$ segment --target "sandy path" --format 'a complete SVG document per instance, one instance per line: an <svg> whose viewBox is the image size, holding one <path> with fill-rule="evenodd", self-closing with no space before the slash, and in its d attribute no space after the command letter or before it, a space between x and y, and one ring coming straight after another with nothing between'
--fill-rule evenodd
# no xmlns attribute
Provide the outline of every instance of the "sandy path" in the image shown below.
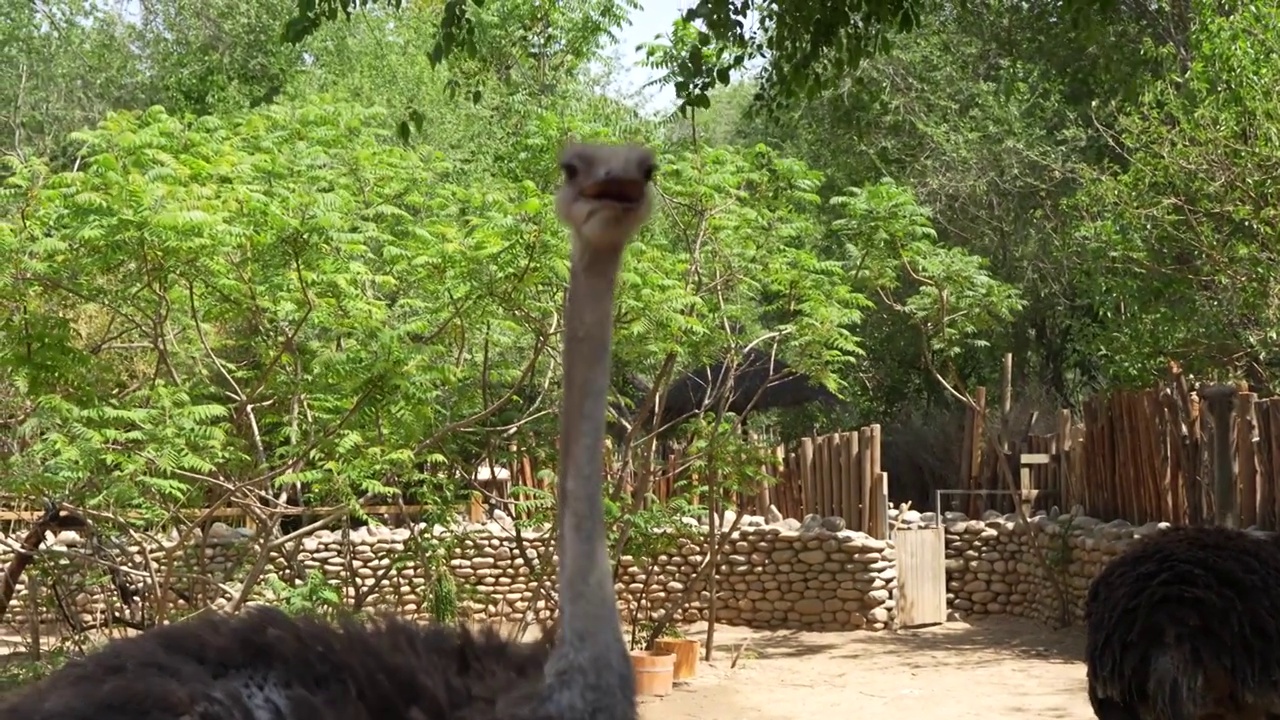
<svg viewBox="0 0 1280 720"><path fill-rule="evenodd" d="M1044 720L1091 720L1093 716L1086 696L1082 632L1077 628L1054 632L1027 621L1001 618L974 623L953 622L936 627L899 633L833 633L767 632L718 626L714 661L699 666L699 677L679 685L671 696L642 701L641 720L740 720L793 720L826 711L866 719L958 720L1035 717ZM733 648L750 641L736 668L729 668ZM706 630L698 625L690 637L701 637Z"/></svg>

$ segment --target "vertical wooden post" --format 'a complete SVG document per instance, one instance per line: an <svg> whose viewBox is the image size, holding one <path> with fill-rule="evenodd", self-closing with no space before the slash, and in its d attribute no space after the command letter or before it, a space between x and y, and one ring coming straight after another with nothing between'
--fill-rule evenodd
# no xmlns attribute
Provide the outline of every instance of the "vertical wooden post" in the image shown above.
<svg viewBox="0 0 1280 720"><path fill-rule="evenodd" d="M858 441L856 432L847 432L842 434L841 449L841 459L842 473L840 479L841 504L844 509L843 517L848 528L854 529L858 522L858 494L855 490L857 473L857 455Z"/></svg>
<svg viewBox="0 0 1280 720"><path fill-rule="evenodd" d="M831 516L830 475L830 443L831 435L817 437L814 442L815 460L815 469L814 473L816 490L816 509L812 511L823 517Z"/></svg>
<svg viewBox="0 0 1280 720"><path fill-rule="evenodd" d="M878 424L873 424L869 426L869 432L871 439L871 472L878 474L881 470L881 426Z"/></svg>
<svg viewBox="0 0 1280 720"><path fill-rule="evenodd" d="M881 471L876 473L872 495L872 506L876 509L873 515L874 520L867 532L875 538L884 540L888 538L888 523L887 519L888 501L888 474Z"/></svg>
<svg viewBox="0 0 1280 720"><path fill-rule="evenodd" d="M1020 512L1024 518L1031 518L1033 504L1031 470L1029 466L1020 462L1018 468L1019 486L1018 490L1019 494L1018 499L1020 506Z"/></svg>
<svg viewBox="0 0 1280 720"><path fill-rule="evenodd" d="M970 446L968 450L971 454L970 475L963 479L968 489L973 490L981 489L985 483L980 476L983 466L983 457L986 447L986 433L985 420L987 391L985 386L980 386L976 389L974 400L977 410L974 419L974 428ZM970 493L966 512L969 517L976 517L978 513L979 496ZM938 508L937 512L942 512L943 508Z"/></svg>
<svg viewBox="0 0 1280 720"><path fill-rule="evenodd" d="M1266 481L1272 490L1273 499L1272 530L1280 529L1280 493L1277 489L1275 483L1280 482L1280 399L1271 398L1267 403L1270 431L1267 438L1272 471Z"/></svg>
<svg viewBox="0 0 1280 720"><path fill-rule="evenodd" d="M1001 399L1000 442L1002 450L1009 450L1006 444L1009 440L1010 420L1012 400L1012 377L1013 353L1005 353L1002 366L1001 381L1002 394Z"/></svg>
<svg viewBox="0 0 1280 720"><path fill-rule="evenodd" d="M1238 528L1240 519L1237 487L1235 480L1232 434L1233 400L1236 393L1234 386L1228 385L1211 386L1206 384L1200 387L1198 393L1207 405L1213 425L1213 491L1215 523L1223 527Z"/></svg>
<svg viewBox="0 0 1280 720"><path fill-rule="evenodd" d="M1016 449L1012 440L1012 389L1013 353L1004 353L1002 364L1000 414L998 433L999 454L996 461L1006 463L1012 478L1018 467L1013 461ZM1000 512L1006 512L1003 508L1004 500L1002 496L991 497L992 505L999 504ZM1016 498L1010 497L1010 511L1017 511ZM996 487L1000 487L1000 475L997 468Z"/></svg>
<svg viewBox="0 0 1280 720"><path fill-rule="evenodd" d="M1182 465L1184 469L1183 495L1188 522L1193 525L1202 523L1205 518L1202 486L1200 472L1200 464L1202 442L1201 427L1200 399L1198 394L1190 392L1186 379L1177 363L1171 361L1170 370L1178 397L1185 409L1186 415L1179 418L1182 423L1181 438Z"/></svg>
<svg viewBox="0 0 1280 720"><path fill-rule="evenodd" d="M1057 485L1053 489L1057 491L1058 503L1061 511L1067 513L1076 501L1073 495L1071 468L1069 457L1072 445L1071 436L1072 415L1070 409L1059 409L1057 420L1054 445L1051 450L1055 455L1055 459L1057 466Z"/></svg>
<svg viewBox="0 0 1280 720"><path fill-rule="evenodd" d="M865 509L863 502L863 484L861 472L862 464L862 458L866 450L861 441L861 431L852 431L847 434L849 466L847 479L851 510L847 523L847 527L852 530L861 530L864 525Z"/></svg>
<svg viewBox="0 0 1280 720"><path fill-rule="evenodd" d="M870 534L873 515L873 486L876 478L872 475L873 463L872 436L870 426L859 429L860 464L859 475L861 496L860 500L862 520L862 526L854 529Z"/></svg>
<svg viewBox="0 0 1280 720"><path fill-rule="evenodd" d="M846 510L844 503L843 480L844 456L843 458L844 438L843 434L834 433L829 436L831 444L830 455L830 477L829 484L831 495L832 515L845 518Z"/></svg>
<svg viewBox="0 0 1280 720"><path fill-rule="evenodd" d="M803 514L802 508L804 493L804 482L803 475L800 470L800 453L796 451L788 454L787 459L789 471L789 475L791 482L789 486L788 507L782 511L786 517L799 519Z"/></svg>
<svg viewBox="0 0 1280 720"><path fill-rule="evenodd" d="M1241 523L1245 528L1258 524L1258 479L1255 443L1257 437L1254 407L1257 397L1253 392L1239 392L1235 398L1235 441L1239 480L1241 511Z"/></svg>
<svg viewBox="0 0 1280 720"><path fill-rule="evenodd" d="M763 507L760 514L764 516L770 506L777 503L780 511L786 512L782 507L781 497L788 483L786 472L786 455L785 446L779 445L774 448L774 456L773 463L777 480L775 487L779 488L779 497L775 500L773 490L766 486L763 490Z"/></svg>
<svg viewBox="0 0 1280 720"><path fill-rule="evenodd" d="M1258 467L1258 524L1262 530L1275 530L1275 486L1274 482L1275 472L1271 441L1274 432L1270 414L1271 400L1263 400L1255 403L1255 424L1257 440L1255 456Z"/></svg>
<svg viewBox="0 0 1280 720"><path fill-rule="evenodd" d="M975 439L975 429L977 425L977 413L972 406L965 407L964 424L959 461L959 477L962 489L973 489L973 478L976 473L975 464L976 460L974 451ZM938 513L943 512L944 508L933 508Z"/></svg>
<svg viewBox="0 0 1280 720"><path fill-rule="evenodd" d="M879 478L882 472L881 467L881 425L873 424L868 427L871 447L870 468L870 477ZM877 518L883 518L887 522L888 495L887 476L885 474L883 492L885 496L881 501L872 500L879 503L876 507ZM887 534L883 537L876 535L881 539L887 539Z"/></svg>
<svg viewBox="0 0 1280 720"><path fill-rule="evenodd" d="M814 447L813 438L805 437L800 440L799 466L802 490L801 513L806 514L815 512L816 502L814 482Z"/></svg>
<svg viewBox="0 0 1280 720"><path fill-rule="evenodd" d="M40 585L39 574L33 569L26 574L26 583L28 607L28 617L31 648L31 660L36 663L42 662L42 643L40 618L41 608ZM74 606L70 612L79 612Z"/></svg>

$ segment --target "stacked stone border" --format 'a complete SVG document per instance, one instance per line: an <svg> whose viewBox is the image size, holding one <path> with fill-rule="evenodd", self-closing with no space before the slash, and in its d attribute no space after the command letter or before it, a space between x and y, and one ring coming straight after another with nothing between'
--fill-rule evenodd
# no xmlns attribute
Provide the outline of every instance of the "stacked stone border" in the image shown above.
<svg viewBox="0 0 1280 720"><path fill-rule="evenodd" d="M453 578L460 617L473 620L540 620L548 614L544 590L551 585L541 565L549 546L540 534L525 532L518 538L502 525L492 522L459 529L366 527L347 531L321 531L271 555L266 578L251 595L254 600L274 602L287 585L302 586L308 576L323 577L348 606L424 620L432 617L432 589L443 571ZM818 630L885 629L895 624L898 577L895 543L845 529L840 518L785 519L743 516L736 531L723 542L715 580L716 622L756 627ZM1138 527L1081 516L1033 517L1028 529L1012 516L989 512L981 520L944 512L948 606L957 614L1011 614L1056 623L1065 599L1067 621L1079 622L1088 585L1103 565L1137 538L1168 526L1158 522ZM82 624L101 624L107 616L137 617L143 608L121 605L121 580L136 592L169 569L165 605L173 612L227 604L254 558L254 538L217 523L206 538L178 547L175 536L151 551L149 561L138 548L116 550L105 557L131 569L113 583L100 564L85 559L87 540L70 531L49 537L41 564L41 622L65 621L50 599L49 584L57 585L62 605ZM643 622L658 619L672 597L689 597L672 619L684 623L708 619L712 599L699 571L709 560L704 528L702 541L679 539L674 552L640 560L624 557L617 591L623 617ZM6 613L7 625L27 625L31 606L25 577ZM889 511L891 526L908 530L938 524L935 513ZM14 541L0 534L0 562L9 562ZM438 547L447 539L444 557L420 549ZM101 545L92 551L104 558Z"/></svg>

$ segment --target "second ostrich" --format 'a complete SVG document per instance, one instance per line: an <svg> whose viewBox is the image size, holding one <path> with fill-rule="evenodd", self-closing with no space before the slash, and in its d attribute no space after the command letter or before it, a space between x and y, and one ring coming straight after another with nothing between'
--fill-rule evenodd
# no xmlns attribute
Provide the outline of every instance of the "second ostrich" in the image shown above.
<svg viewBox="0 0 1280 720"><path fill-rule="evenodd" d="M1177 527L1140 540L1105 567L1088 588L1085 607L1088 695L1098 720L1206 720L1210 718L1256 720L1280 718L1280 539L1219 527Z"/></svg>
<svg viewBox="0 0 1280 720"><path fill-rule="evenodd" d="M507 641L491 629L479 631L385 619L371 627L347 621L334 625L286 616L278 610L256 608L238 617L215 616L159 627L132 638L119 640L0 701L0 720L453 720L634 720L636 713L632 669L620 625L607 549L602 490L606 397L610 374L614 293L624 248L652 212L650 183L657 164L651 151L638 146L572 145L560 157L564 181L555 201L559 218L572 230L570 277L564 317L564 393L561 417L561 458L558 485L559 616L556 637L528 645Z"/></svg>

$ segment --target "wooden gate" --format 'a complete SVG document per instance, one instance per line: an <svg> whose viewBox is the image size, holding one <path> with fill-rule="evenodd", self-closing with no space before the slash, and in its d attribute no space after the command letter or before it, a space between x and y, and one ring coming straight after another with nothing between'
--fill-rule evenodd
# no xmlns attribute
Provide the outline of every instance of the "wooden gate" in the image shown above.
<svg viewBox="0 0 1280 720"><path fill-rule="evenodd" d="M897 606L899 627L912 627L943 623L946 619L945 529L940 526L912 529L898 529L894 534L898 563L898 599Z"/></svg>

